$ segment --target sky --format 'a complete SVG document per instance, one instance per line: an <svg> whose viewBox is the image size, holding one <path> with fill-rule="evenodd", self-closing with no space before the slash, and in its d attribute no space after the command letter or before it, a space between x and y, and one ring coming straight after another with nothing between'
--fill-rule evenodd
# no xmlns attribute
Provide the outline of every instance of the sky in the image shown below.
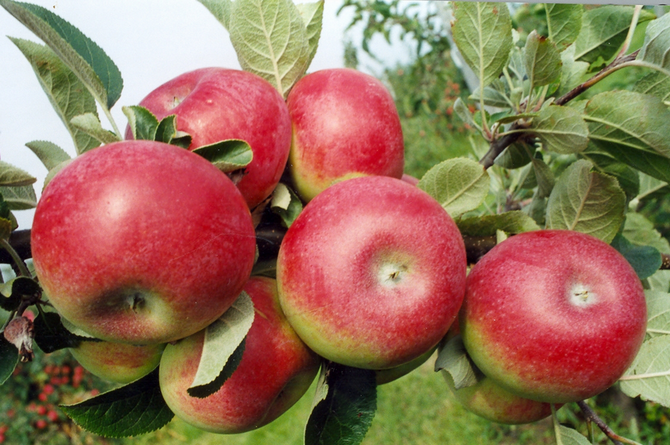
<svg viewBox="0 0 670 445"><path fill-rule="evenodd" d="M27 0L31 3L46 7L75 26L99 45L118 66L124 79L124 89L121 97L112 110L114 118L119 126L125 126L126 119L121 110L122 106L135 105L157 86L185 72L202 67L217 66L239 69L239 64L225 28L197 0L110 0L102 1L80 0ZM39 179L35 186L38 195L47 171L24 143L36 140L52 141L73 155L72 141L41 88L30 65L18 49L6 36L17 37L43 43L6 11L0 8L0 159L23 169ZM343 35L351 16L346 8L340 16L335 15L342 0L326 0L323 28L318 50L309 71L343 66ZM407 53L395 47L390 49L381 38L378 46L388 61L402 60ZM29 228L32 218L32 211L15 212L21 228ZM371 61L363 59L363 67L374 68ZM357 38L355 29L350 35L356 42ZM109 127L101 114L104 126Z"/></svg>

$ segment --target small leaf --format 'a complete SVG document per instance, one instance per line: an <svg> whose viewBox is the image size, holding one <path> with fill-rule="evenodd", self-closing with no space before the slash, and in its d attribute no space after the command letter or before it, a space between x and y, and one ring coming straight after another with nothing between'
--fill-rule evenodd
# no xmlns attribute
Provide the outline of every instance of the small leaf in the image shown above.
<svg viewBox="0 0 670 445"><path fill-rule="evenodd" d="M558 427L558 431L560 435L560 445L592 445L592 443L584 436L574 429L559 425Z"/></svg>
<svg viewBox="0 0 670 445"><path fill-rule="evenodd" d="M459 117L463 122L470 125L475 128L479 127L475 122L472 114L462 99L459 96L454 103L453 109Z"/></svg>
<svg viewBox="0 0 670 445"><path fill-rule="evenodd" d="M202 4L208 9L223 26L227 29L229 28L230 16L230 11L232 7L232 0L197 0Z"/></svg>
<svg viewBox="0 0 670 445"><path fill-rule="evenodd" d="M555 184L554 174L546 163L542 160L537 158L533 158L532 163L533 169L538 186L538 190L537 193L539 198L544 198L549 196Z"/></svg>
<svg viewBox="0 0 670 445"><path fill-rule="evenodd" d="M584 159L575 162L566 169L559 178L549 198L547 205L547 229L558 229L573 230L589 234L608 243L612 241L624 221L625 205L625 195L614 178L595 172L591 172L592 164Z"/></svg>
<svg viewBox="0 0 670 445"><path fill-rule="evenodd" d="M295 4L289 0L250 0L246 1L235 1L232 5L229 26L230 38L243 70L257 74L272 83L282 96L286 96L293 85L305 73L310 55L310 49L306 27Z"/></svg>
<svg viewBox="0 0 670 445"><path fill-rule="evenodd" d="M531 88L547 85L558 80L562 63L560 54L555 45L551 40L539 35L535 30L528 35L524 49L524 61L526 72L530 81Z"/></svg>
<svg viewBox="0 0 670 445"><path fill-rule="evenodd" d="M85 429L100 436L117 438L135 436L154 431L166 425L174 416L161 395L157 369L146 376L125 386L107 392L74 405L61 405L60 408L80 426Z"/></svg>
<svg viewBox="0 0 670 445"><path fill-rule="evenodd" d="M0 160L0 186L7 187L16 187L30 185L36 182L36 178L23 170L8 163Z"/></svg>
<svg viewBox="0 0 670 445"><path fill-rule="evenodd" d="M192 137L187 133L178 131L176 122L177 120L177 115L170 115L165 117L159 122L155 132L154 140L181 147L186 149L191 145Z"/></svg>
<svg viewBox="0 0 670 445"><path fill-rule="evenodd" d="M107 144L120 141L120 137L114 133L104 129L97 115L93 113L84 113L86 114L76 116L71 119L71 123L73 127L85 133L94 138L103 144Z"/></svg>
<svg viewBox="0 0 670 445"><path fill-rule="evenodd" d="M72 70L60 60L57 56L49 47L21 39L11 39L16 46L21 50L30 63L42 88L47 95L54 109L71 135L77 153L82 153L99 145L98 141L85 133L72 126L70 121L74 116L83 114L88 112L97 115L96 103L94 98Z"/></svg>
<svg viewBox="0 0 670 445"><path fill-rule="evenodd" d="M279 183L273 193L271 204L272 211L280 216L284 225L285 225L288 229L302 211L303 207L302 202L296 193L288 187L282 183Z"/></svg>
<svg viewBox="0 0 670 445"><path fill-rule="evenodd" d="M484 104L491 107L500 108L508 108L512 103L511 99L507 97L507 92L502 84L499 80L495 80L490 86L486 86L483 90L484 91L483 98ZM480 99L480 90L478 87L469 97L469 99L478 103ZM456 111L456 104L454 104L454 111ZM463 118L459 112L459 117ZM458 97L457 101L461 99Z"/></svg>
<svg viewBox="0 0 670 445"><path fill-rule="evenodd" d="M490 84L500 75L507 64L513 44L512 35L512 23L507 5L503 3L489 2L464 2L453 2L454 21L452 27L454 40L465 61L480 79L480 86L484 87Z"/></svg>
<svg viewBox="0 0 670 445"><path fill-rule="evenodd" d="M26 210L35 208L37 205L37 198L33 186L24 186L22 187L0 187L0 194L10 210Z"/></svg>
<svg viewBox="0 0 670 445"><path fill-rule="evenodd" d="M135 140L155 140L157 128L158 128L159 122L155 115L145 108L140 106L128 106L122 108L123 113L125 114L128 120L131 131Z"/></svg>
<svg viewBox="0 0 670 445"><path fill-rule="evenodd" d="M429 170L419 182L418 187L425 191L438 201L453 218L461 214L475 209L481 204L488 193L490 178L485 169L478 162L464 158L453 158L442 162Z"/></svg>
<svg viewBox="0 0 670 445"><path fill-rule="evenodd" d="M531 231L540 230L540 228L534 220L526 214L520 211L511 211L500 214L489 215L458 219L456 221L460 231L464 235L475 237L495 236L497 231L502 231L509 234L516 234Z"/></svg>
<svg viewBox="0 0 670 445"><path fill-rule="evenodd" d="M123 82L119 69L100 47L69 23L45 8L36 5L5 0L0 0L0 5L47 44L58 56L80 79L102 106L110 109L120 97L123 86Z"/></svg>
<svg viewBox="0 0 670 445"><path fill-rule="evenodd" d="M215 166L225 173L231 172L245 168L253 160L253 154L251 148L247 142L236 139L231 139L199 147L192 151L210 161Z"/></svg>
<svg viewBox="0 0 670 445"><path fill-rule="evenodd" d="M495 159L494 163L499 166L508 169L515 169L523 167L529 164L532 160L532 153L534 153L535 149L524 142L518 142L509 146Z"/></svg>
<svg viewBox="0 0 670 445"><path fill-rule="evenodd" d="M662 258L660 252L655 248L651 246L642 246L634 245L621 234L617 234L610 244L622 254L631 265L641 280L643 280L654 274L660 267L662 263Z"/></svg>
<svg viewBox="0 0 670 445"><path fill-rule="evenodd" d="M648 315L647 328L647 335L652 338L661 335L670 335L670 293L654 290L646 290L645 293L647 304Z"/></svg>
<svg viewBox="0 0 670 445"><path fill-rule="evenodd" d="M376 380L375 371L354 368L328 362L323 368L317 387L315 402L307 423L305 433L304 445L357 445L361 443L370 426L377 408L376 395Z"/></svg>
<svg viewBox="0 0 670 445"><path fill-rule="evenodd" d="M0 335L0 385L4 384L12 375L19 361L19 355L16 347L5 339L4 335Z"/></svg>
<svg viewBox="0 0 670 445"><path fill-rule="evenodd" d="M306 28L306 35L308 40L309 50L309 55L306 65L309 66L315 55L317 50L322 28L323 17L325 0L320 0L308 3L297 3L296 5L305 24Z"/></svg>
<svg viewBox="0 0 670 445"><path fill-rule="evenodd" d="M216 321L207 327L201 356L197 371L193 381L187 391L192 396L202 398L206 397L217 391L222 386L226 379L219 378L225 370L228 378L235 371L236 365L231 369L226 365L235 355L238 365L244 348L239 350L254 320L254 305L246 292L242 292L231 307Z"/></svg>
<svg viewBox="0 0 670 445"><path fill-rule="evenodd" d="M51 170L63 162L68 161L71 159L70 155L57 145L47 141L34 141L26 143L26 145L40 160L48 170Z"/></svg>
<svg viewBox="0 0 670 445"><path fill-rule="evenodd" d="M528 131L533 132L541 141L545 150L555 152L561 154L568 154L577 153L583 150L587 147L589 139L589 129L583 117L578 111L571 108L553 105L550 105L541 109Z"/></svg>
<svg viewBox="0 0 670 445"><path fill-rule="evenodd" d="M670 336L662 335L650 339L644 342L633 363L620 380L620 389L630 397L640 397L644 400L655 402L670 408Z"/></svg>
<svg viewBox="0 0 670 445"><path fill-rule="evenodd" d="M440 346L434 368L436 372L441 371L449 373L453 380L455 389L459 389L470 386L475 385L478 380L474 367L468 355L460 335L456 335Z"/></svg>
<svg viewBox="0 0 670 445"><path fill-rule="evenodd" d="M548 38L555 44L559 51L563 51L575 41L579 34L582 26L582 17L584 12L584 8L582 4L545 4L545 8L547 19Z"/></svg>

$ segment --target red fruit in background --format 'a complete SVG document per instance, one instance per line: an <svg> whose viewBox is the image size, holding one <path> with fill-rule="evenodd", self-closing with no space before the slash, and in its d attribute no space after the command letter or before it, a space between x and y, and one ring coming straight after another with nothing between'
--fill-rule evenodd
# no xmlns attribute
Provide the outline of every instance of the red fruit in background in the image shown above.
<svg viewBox="0 0 670 445"><path fill-rule="evenodd" d="M647 317L646 301L641 283L632 267L613 247L589 235L570 231L543 230L519 234L507 239L486 254L472 269L468 276L466 294L459 320L465 347L475 363L485 375L510 392L525 398L552 403L565 403L582 400L597 395L615 383L633 361L645 336Z"/></svg>
<svg viewBox="0 0 670 445"><path fill-rule="evenodd" d="M160 120L169 115L177 115L177 129L193 136L189 150L228 139L242 139L250 145L253 153L253 161L246 167L247 174L236 184L251 209L270 195L279 181L287 162L291 141L291 124L285 101L271 84L257 75L244 71L220 68L203 68L183 74L163 84L147 95L139 104L149 110ZM132 133L127 129L125 138L132 139Z"/></svg>
<svg viewBox="0 0 670 445"><path fill-rule="evenodd" d="M293 139L288 169L293 179L296 190L303 200L308 201L335 182L357 176L380 175L402 178L404 163L404 145L401 125L393 97L383 84L374 77L352 69L337 68L318 71L305 76L296 83L289 94L287 102L293 128Z"/></svg>
<svg viewBox="0 0 670 445"><path fill-rule="evenodd" d="M321 193L309 203L288 230L282 243L277 261L277 277L282 308L292 326L309 347L326 359L349 366L370 369L382 369L400 366L417 358L437 345L455 319L463 298L465 287L466 261L464 242L456 225L440 204L422 190L399 179L380 176L369 176L339 182Z"/></svg>
<svg viewBox="0 0 670 445"><path fill-rule="evenodd" d="M256 251L255 234L249 210L244 200L229 178L200 156L178 147L151 141L124 141L94 149L73 160L48 183L36 209L31 238L34 265L41 284L50 301L62 316L91 335L105 340L138 344L164 343L188 336L202 329L216 319L232 305L250 274Z"/></svg>

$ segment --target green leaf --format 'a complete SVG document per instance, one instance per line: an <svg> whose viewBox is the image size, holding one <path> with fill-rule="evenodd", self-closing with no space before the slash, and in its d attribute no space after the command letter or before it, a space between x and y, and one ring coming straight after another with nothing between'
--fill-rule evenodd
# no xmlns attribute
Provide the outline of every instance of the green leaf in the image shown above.
<svg viewBox="0 0 670 445"><path fill-rule="evenodd" d="M1 160L0 163L0 186L5 187L19 187L33 184L37 180L33 176L21 169Z"/></svg>
<svg viewBox="0 0 670 445"><path fill-rule="evenodd" d="M306 28L306 35L308 40L309 54L306 64L306 69L310 65L316 53L322 29L323 16L325 0L319 0L308 3L297 3L296 5L305 24Z"/></svg>
<svg viewBox="0 0 670 445"><path fill-rule="evenodd" d="M540 140L545 150L555 152L561 154L568 154L577 153L583 150L587 147L589 138L589 129L587 124L581 114L576 110L569 107L565 107L553 105L550 105L542 108L532 123L528 130L537 136Z"/></svg>
<svg viewBox="0 0 670 445"><path fill-rule="evenodd" d="M58 56L79 78L101 105L109 109L113 106L120 97L123 86L123 82L119 69L100 47L69 23L45 8L35 5L7 0L0 0L0 5L47 44Z"/></svg>
<svg viewBox="0 0 670 445"><path fill-rule="evenodd" d="M295 4L290 0L249 0L245 1L235 1L232 6L229 25L230 39L237 53L238 59L243 69L267 79L285 98L295 82L302 77L308 66L310 50L306 27Z"/></svg>
<svg viewBox="0 0 670 445"><path fill-rule="evenodd" d="M37 205L37 199L35 191L32 185L27 186L17 187L0 187L0 194L8 206L10 210L27 210L35 208Z"/></svg>
<svg viewBox="0 0 670 445"><path fill-rule="evenodd" d="M662 196L668 193L668 183L657 179L643 173L638 172L639 176L639 193L636 197L640 200L656 196L657 194Z"/></svg>
<svg viewBox="0 0 670 445"><path fill-rule="evenodd" d="M254 305L246 292L242 292L231 307L216 321L207 327L199 365L193 381L187 391L190 396L204 398L218 391L225 381L235 370L244 350L243 342L254 320ZM233 358L238 358L237 363L233 366L228 366L229 362L234 364Z"/></svg>
<svg viewBox="0 0 670 445"><path fill-rule="evenodd" d="M4 334L0 338L0 385L4 384L12 375L19 361L19 355L16 347L5 339Z"/></svg>
<svg viewBox="0 0 670 445"><path fill-rule="evenodd" d="M231 172L245 168L253 160L253 154L251 148L247 142L236 139L231 139L199 147L192 151L210 161L215 166L225 173Z"/></svg>
<svg viewBox="0 0 670 445"><path fill-rule="evenodd" d="M528 215L520 211L510 211L504 213L492 215L486 215L482 217L473 217L458 219L456 221L460 231L464 235L475 237L495 236L497 231L502 231L509 234L516 234L540 229L536 222Z"/></svg>
<svg viewBox="0 0 670 445"><path fill-rule="evenodd" d="M654 290L646 290L645 293L647 304L648 317L647 328L647 335L651 338L663 335L670 335L670 293Z"/></svg>
<svg viewBox="0 0 670 445"><path fill-rule="evenodd" d="M57 145L47 141L34 141L26 143L26 145L40 160L48 170L51 170L60 164L71 159L70 155Z"/></svg>
<svg viewBox="0 0 670 445"><path fill-rule="evenodd" d="M633 87L633 91L645 94L653 95L659 98L667 104L670 100L670 78L663 73L654 71L645 75L637 81Z"/></svg>
<svg viewBox="0 0 670 445"><path fill-rule="evenodd" d="M489 2L464 2L453 2L454 21L452 27L454 40L465 61L480 79L480 86L484 87L490 84L500 75L507 64L513 44L512 35L512 23L507 5L503 3Z"/></svg>
<svg viewBox="0 0 670 445"><path fill-rule="evenodd" d="M463 122L470 125L474 128L479 128L479 125L475 123L473 116L463 100L459 96L454 103L453 108L456 113Z"/></svg>
<svg viewBox="0 0 670 445"><path fill-rule="evenodd" d="M640 213L632 212L627 212L623 231L623 235L634 244L642 246L652 246L661 252L670 254L670 244L667 239L662 236L660 232L655 229L653 223Z"/></svg>
<svg viewBox="0 0 670 445"><path fill-rule="evenodd" d="M125 106L121 108L128 120L129 126L135 140L155 140L157 128L158 128L159 122L155 115L145 108L140 106Z"/></svg>
<svg viewBox="0 0 670 445"><path fill-rule="evenodd" d="M609 243L613 240L624 221L625 205L625 195L614 178L595 172L591 172L592 165L589 161L579 160L570 165L560 176L549 198L547 205L547 229L558 229L573 230L589 234Z"/></svg>
<svg viewBox="0 0 670 445"><path fill-rule="evenodd" d="M631 265L641 280L648 278L656 272L660 267L662 263L661 253L655 248L651 246L641 246L633 244L622 235L618 233L610 244L622 254Z"/></svg>
<svg viewBox="0 0 670 445"><path fill-rule="evenodd" d="M561 445L592 445L592 443L584 436L574 429L559 425L558 430L560 437L560 442L557 442Z"/></svg>
<svg viewBox="0 0 670 445"><path fill-rule="evenodd" d="M644 400L655 402L670 408L670 336L662 335L650 339L644 342L633 363L620 380L620 387L623 392L631 397L640 397Z"/></svg>
<svg viewBox="0 0 670 445"><path fill-rule="evenodd" d="M465 158L453 158L442 162L429 170L419 182L418 187L427 192L441 204L450 215L454 217L475 209L482 203L489 191L490 178L485 169L478 162Z"/></svg>
<svg viewBox="0 0 670 445"><path fill-rule="evenodd" d="M478 381L476 372L466 350L460 335L456 335L443 344L439 347L434 369L436 372L443 371L450 374L453 380L455 389L459 389L470 386L475 385Z"/></svg>
<svg viewBox="0 0 670 445"><path fill-rule="evenodd" d="M376 380L375 371L348 367L330 362L323 366L317 385L317 390L314 405L305 429L305 445L357 445L361 443L370 426L376 411Z"/></svg>
<svg viewBox="0 0 670 445"><path fill-rule="evenodd" d="M288 229L291 225L302 211L303 207L302 201L294 191L282 183L279 183L273 193L271 204L272 211L281 217L283 223Z"/></svg>
<svg viewBox="0 0 670 445"><path fill-rule="evenodd" d="M570 47L561 53L561 60L562 64L561 71L561 80L559 88L555 94L559 97L567 93L582 83L583 79L589 68L588 62L576 61L574 57L575 53L575 48L573 44Z"/></svg>
<svg viewBox="0 0 670 445"><path fill-rule="evenodd" d="M554 174L546 163L542 159L534 158L532 160L532 166L538 187L537 194L539 198L549 197L552 190L555 184Z"/></svg>
<svg viewBox="0 0 670 445"><path fill-rule="evenodd" d="M227 29L229 28L230 17L232 5L232 0L197 0L202 4L208 9L223 26Z"/></svg>
<svg viewBox="0 0 670 445"><path fill-rule="evenodd" d="M560 76L560 70L562 62L560 54L553 42L545 37L541 36L534 30L528 35L524 51L524 63L526 71L530 81L531 88L547 85L558 80Z"/></svg>
<svg viewBox="0 0 670 445"><path fill-rule="evenodd" d="M96 341L98 340L78 335L67 328L63 322L59 314L52 312L43 312L35 318L35 342L43 352L48 354L63 349L77 347L81 341Z"/></svg>
<svg viewBox="0 0 670 445"><path fill-rule="evenodd" d="M664 68L670 68L670 18L667 14L650 22L646 29L644 42L636 59Z"/></svg>
<svg viewBox="0 0 670 445"><path fill-rule="evenodd" d="M633 6L608 5L587 10L584 14L581 31L575 42L575 59L592 63L601 58L606 61L613 57L618 51L625 39L633 17L634 10ZM642 23L654 18L654 14L647 10L642 10L638 22Z"/></svg>
<svg viewBox="0 0 670 445"><path fill-rule="evenodd" d="M125 386L107 392L74 405L63 405L59 407L81 427L100 436L117 438L135 436L154 431L166 425L174 416L162 397L159 386L158 369L146 376Z"/></svg>
<svg viewBox="0 0 670 445"><path fill-rule="evenodd" d="M71 120L74 116L86 113L94 113L97 117L97 109L95 100L85 86L68 66L64 64L50 48L27 40L10 38L30 62L40 84L50 101L53 107L72 137L77 153L82 153L99 145L98 141L71 125Z"/></svg>
<svg viewBox="0 0 670 445"><path fill-rule="evenodd" d="M103 128L97 114L91 113L84 113L86 114L76 116L71 119L71 123L73 127L82 132L87 134L103 144L108 144L122 140L118 135Z"/></svg>
<svg viewBox="0 0 670 445"><path fill-rule="evenodd" d="M177 130L177 115L170 115L165 117L159 122L155 132L154 140L181 147L187 149L191 144L192 138L189 134Z"/></svg>
<svg viewBox="0 0 670 445"><path fill-rule="evenodd" d="M483 98L484 104L491 107L502 108L510 107L511 101L508 97L504 87L499 80L495 80L490 86L486 86L483 90ZM469 97L469 99L478 103L480 99L480 90L478 87ZM461 114L457 113L461 119L465 120ZM454 111L456 111L456 102L454 105ZM461 99L458 97L457 101ZM465 109L469 112L466 107Z"/></svg>
<svg viewBox="0 0 670 445"><path fill-rule="evenodd" d="M559 51L563 51L575 41L581 31L584 8L582 4L545 4L545 10L547 18L547 27L549 39L554 42Z"/></svg>
<svg viewBox="0 0 670 445"><path fill-rule="evenodd" d="M523 167L529 164L532 160L532 153L534 153L535 149L534 147L530 147L526 142L518 142L509 146L495 159L494 163L497 165L507 169L515 169Z"/></svg>

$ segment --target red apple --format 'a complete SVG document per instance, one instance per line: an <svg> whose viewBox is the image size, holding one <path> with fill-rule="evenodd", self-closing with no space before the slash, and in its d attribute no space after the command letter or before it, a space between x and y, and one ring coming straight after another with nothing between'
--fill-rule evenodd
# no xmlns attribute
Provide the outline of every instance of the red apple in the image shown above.
<svg viewBox="0 0 670 445"><path fill-rule="evenodd" d="M238 296L252 269L255 255L255 236L250 213L243 198L228 177L203 158L184 149L154 141L125 141L94 149L78 157L54 176L45 189L35 212L31 239L34 264L40 283L56 310L73 324L97 338L110 341L138 344L167 343L198 332L225 312Z"/></svg>
<svg viewBox="0 0 670 445"><path fill-rule="evenodd" d="M280 248L277 263L277 275L281 305L290 323L307 345L320 355L336 363L367 369L384 369L399 366L415 359L436 346L456 317L464 295L466 264L464 244L456 225L439 203L422 190L399 179L380 176L369 176L342 181L328 188L309 203L288 230Z"/></svg>
<svg viewBox="0 0 670 445"><path fill-rule="evenodd" d="M159 368L160 387L164 398L170 408L179 418L196 427L215 433L240 433L258 428L277 418L292 406L307 391L318 371L320 360L317 355L310 351L295 333L282 313L277 299L276 280L263 277L252 277L244 288L253 301L256 314L251 328L246 338L244 352L238 367L230 377L217 392L205 398L190 397L187 391L194 379L199 364L205 336L203 331L166 347Z"/></svg>
<svg viewBox="0 0 670 445"><path fill-rule="evenodd" d="M237 184L249 207L253 208L270 195L279 181L287 162L291 141L291 124L285 101L271 84L257 75L244 71L220 68L203 68L183 74L160 86L146 96L139 104L153 113L159 120L169 115L177 115L177 129L193 136L189 150L228 139L240 139L249 143L253 153L253 159L246 169L246 174ZM131 139L133 134L127 129L126 138Z"/></svg>
<svg viewBox="0 0 670 445"><path fill-rule="evenodd" d="M392 368L384 369L375 371L377 385L383 385L397 380L400 378L405 376L427 362L427 361L435 352L436 348L433 348L417 358L406 363Z"/></svg>
<svg viewBox="0 0 670 445"><path fill-rule="evenodd" d="M472 269L468 277L466 294L459 322L466 350L483 373L507 390L522 397L552 403L565 403L582 400L599 394L618 380L635 358L645 335L647 315L645 298L640 280L628 262L611 246L589 235L570 231L542 230L513 236L489 251Z"/></svg>
<svg viewBox="0 0 670 445"><path fill-rule="evenodd" d="M372 76L350 69L325 69L305 76L295 84L288 97L287 102L293 128L293 139L288 167L297 192L303 200L308 201L336 181L364 175L382 175L401 178L404 164L404 146L401 125L393 98L383 84Z"/></svg>
<svg viewBox="0 0 670 445"><path fill-rule="evenodd" d="M141 346L120 343L89 341L82 341L77 347L69 349L73 357L78 361L81 366L93 374L107 381L124 384L134 381L146 375L158 366L165 344L157 344Z"/></svg>

